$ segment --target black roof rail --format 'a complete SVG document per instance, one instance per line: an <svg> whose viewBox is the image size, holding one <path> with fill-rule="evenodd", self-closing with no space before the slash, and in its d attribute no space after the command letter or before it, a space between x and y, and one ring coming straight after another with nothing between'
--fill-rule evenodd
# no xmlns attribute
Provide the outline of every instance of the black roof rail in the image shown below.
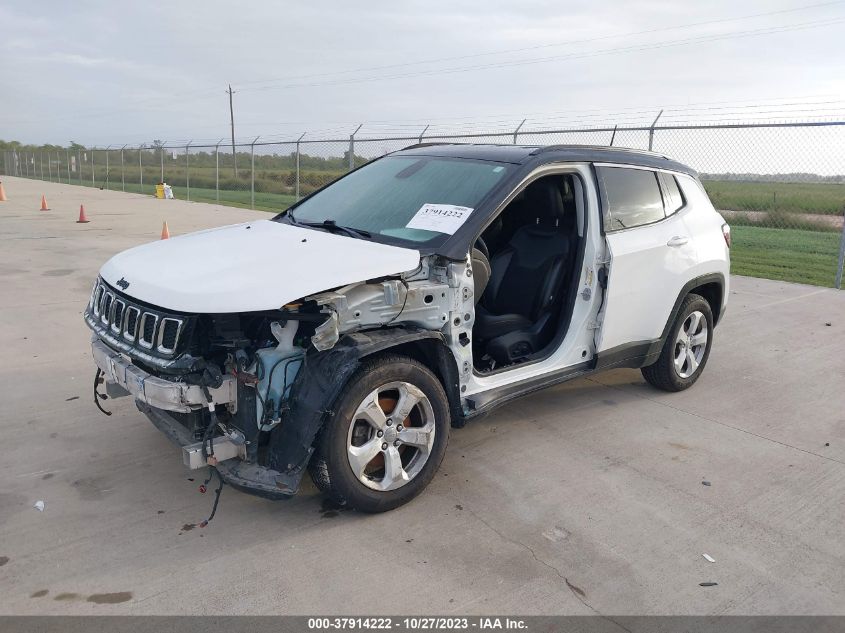
<svg viewBox="0 0 845 633"><path fill-rule="evenodd" d="M467 145L467 143L460 143L444 141L439 142L435 141L427 142L413 144L402 148L399 151L410 149L414 149L428 147L436 146L457 145Z"/></svg>
<svg viewBox="0 0 845 633"><path fill-rule="evenodd" d="M613 152L617 152L621 154L635 154L662 158L668 160L672 160L671 158L661 153L648 150L644 150L636 148L628 148L619 146L597 145L555 144L557 145L547 145L538 147L532 154L533 155L555 151L568 150L596 150Z"/></svg>

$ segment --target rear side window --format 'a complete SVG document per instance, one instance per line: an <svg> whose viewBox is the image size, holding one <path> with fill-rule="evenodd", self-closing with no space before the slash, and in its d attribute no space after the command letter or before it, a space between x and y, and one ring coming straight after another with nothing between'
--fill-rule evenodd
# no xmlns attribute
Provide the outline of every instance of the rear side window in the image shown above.
<svg viewBox="0 0 845 633"><path fill-rule="evenodd" d="M648 224L661 220L665 217L663 202L655 171L617 167L598 167L597 171L604 205L604 226L606 231L614 231Z"/></svg>
<svg viewBox="0 0 845 633"><path fill-rule="evenodd" d="M664 199L665 211L667 216L673 214L684 206L684 200L675 177L671 174L662 172L658 176L660 181Z"/></svg>

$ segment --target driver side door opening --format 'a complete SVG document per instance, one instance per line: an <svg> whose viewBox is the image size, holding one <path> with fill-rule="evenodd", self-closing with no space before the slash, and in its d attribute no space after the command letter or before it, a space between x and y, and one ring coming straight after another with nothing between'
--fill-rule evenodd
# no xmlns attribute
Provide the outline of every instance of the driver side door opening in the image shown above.
<svg viewBox="0 0 845 633"><path fill-rule="evenodd" d="M476 374L488 375L544 359L556 350L566 335L579 282L584 249L586 218L583 184L575 173L557 173L542 176L532 181L514 196L480 235L471 253L476 292L475 322L472 330L473 362Z"/></svg>

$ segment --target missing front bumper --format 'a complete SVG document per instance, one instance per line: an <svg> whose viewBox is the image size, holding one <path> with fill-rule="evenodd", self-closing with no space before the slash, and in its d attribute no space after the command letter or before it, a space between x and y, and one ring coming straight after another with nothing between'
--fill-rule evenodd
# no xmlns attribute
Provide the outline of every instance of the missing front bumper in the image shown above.
<svg viewBox="0 0 845 633"><path fill-rule="evenodd" d="M280 500L289 498L297 493L303 473L282 473L261 465L233 458L218 462L216 468L225 482L242 491L269 499ZM183 460L187 451L192 451L197 446L189 431L166 412L136 401L137 406L166 437L183 448ZM214 438L215 456L220 459L218 446L226 442L225 438Z"/></svg>
<svg viewBox="0 0 845 633"><path fill-rule="evenodd" d="M159 409L183 413L188 413L208 405L200 386L166 380L153 375L134 365L121 354L113 350L96 337L92 341L92 353L95 363L102 371L107 382L116 385L130 394L137 400ZM233 377L225 376L220 387L209 390L214 403L218 405L228 405L233 413L237 404L237 383Z"/></svg>

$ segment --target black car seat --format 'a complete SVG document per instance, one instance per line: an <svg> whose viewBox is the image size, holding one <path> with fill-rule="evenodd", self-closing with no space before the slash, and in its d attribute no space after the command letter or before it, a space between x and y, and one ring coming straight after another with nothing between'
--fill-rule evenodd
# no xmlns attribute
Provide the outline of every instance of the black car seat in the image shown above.
<svg viewBox="0 0 845 633"><path fill-rule="evenodd" d="M486 290L476 310L475 339L483 344L484 351L499 364L507 364L524 358L541 349L553 324L551 319L571 249L570 228L564 225L565 210L560 177L546 177L535 182L526 189L523 204L525 212L535 217L535 224L525 225L516 230L506 247L492 257L490 262L491 274Z"/></svg>

